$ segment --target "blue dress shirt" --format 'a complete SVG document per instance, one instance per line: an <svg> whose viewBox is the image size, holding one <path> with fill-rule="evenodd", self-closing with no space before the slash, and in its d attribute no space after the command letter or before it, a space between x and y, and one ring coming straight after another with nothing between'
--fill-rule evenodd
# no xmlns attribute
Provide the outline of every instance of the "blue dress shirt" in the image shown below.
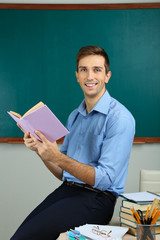
<svg viewBox="0 0 160 240"><path fill-rule="evenodd" d="M120 103L109 95L107 90L88 115L86 112L85 101L82 102L79 107L70 114L67 124L67 128L70 133L66 136L61 148L61 152L80 162L95 167L95 184L93 187L103 191L107 190L113 193L117 198L119 194L124 193L124 185L126 180L129 160L131 150L135 131L135 122L133 117L129 111ZM65 171L63 171L63 180L72 181L82 183L81 181Z"/></svg>

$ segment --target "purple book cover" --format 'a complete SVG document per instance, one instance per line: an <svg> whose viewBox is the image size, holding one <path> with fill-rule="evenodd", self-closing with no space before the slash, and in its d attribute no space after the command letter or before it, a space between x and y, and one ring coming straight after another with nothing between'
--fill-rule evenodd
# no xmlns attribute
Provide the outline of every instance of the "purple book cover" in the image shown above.
<svg viewBox="0 0 160 240"><path fill-rule="evenodd" d="M43 106L37 109L25 116L21 118L20 119L12 114L13 113L8 112L9 115L22 127L24 131L29 132L34 135L37 139L42 140L33 132L36 130L40 131L50 142L53 142L61 138L69 133L69 132L58 119L46 105Z"/></svg>

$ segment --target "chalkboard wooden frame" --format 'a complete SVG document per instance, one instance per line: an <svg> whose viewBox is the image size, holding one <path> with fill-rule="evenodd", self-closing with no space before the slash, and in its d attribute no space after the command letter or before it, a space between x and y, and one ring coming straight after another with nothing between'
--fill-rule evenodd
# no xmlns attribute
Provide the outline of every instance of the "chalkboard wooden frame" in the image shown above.
<svg viewBox="0 0 160 240"><path fill-rule="evenodd" d="M134 142L132 143L137 144L152 143L160 143L160 137L135 137L134 140ZM7 143L11 144L24 143L23 138L19 137L0 137L0 143ZM57 143L62 144L64 139L65 138L62 138L58 140Z"/></svg>
<svg viewBox="0 0 160 240"><path fill-rule="evenodd" d="M16 4L4 3L0 3L0 9L21 9L32 10L30 9L37 10L93 10L118 9L153 9L160 8L160 3L141 3L113 4ZM135 137L134 139L134 143L160 143L160 137ZM0 143L23 143L23 138L18 137L0 137ZM58 141L58 143L62 143L63 142L63 138Z"/></svg>
<svg viewBox="0 0 160 240"><path fill-rule="evenodd" d="M153 9L160 8L160 3L129 3L123 4L125 3L117 4L20 4L0 3L0 9L23 9L47 10L91 10L118 9Z"/></svg>

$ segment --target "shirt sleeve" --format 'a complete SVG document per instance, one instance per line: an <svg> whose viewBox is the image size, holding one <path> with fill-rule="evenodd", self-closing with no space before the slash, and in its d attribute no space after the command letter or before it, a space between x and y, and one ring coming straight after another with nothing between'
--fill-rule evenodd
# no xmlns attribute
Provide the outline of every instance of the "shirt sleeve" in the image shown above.
<svg viewBox="0 0 160 240"><path fill-rule="evenodd" d="M103 142L101 150L101 155L98 162L97 166L95 168L95 183L94 187L99 189L103 191L107 189L109 190L112 185L112 191L114 186L118 187L123 193L123 189L127 174L129 159L135 132L135 124L134 119L127 117L120 117L113 122L109 124L106 131L106 135Z"/></svg>
<svg viewBox="0 0 160 240"><path fill-rule="evenodd" d="M66 155L67 153L68 143L69 133L65 136L65 137L62 145L60 149L60 152ZM69 132L69 123L69 122L67 121L66 127Z"/></svg>
<svg viewBox="0 0 160 240"><path fill-rule="evenodd" d="M79 111L75 110L69 115L67 122L66 127L69 132L70 132L73 124L74 124L75 121L78 114L78 112ZM65 136L65 137L62 145L60 149L60 150L62 153L67 155L67 151L69 142L69 133Z"/></svg>

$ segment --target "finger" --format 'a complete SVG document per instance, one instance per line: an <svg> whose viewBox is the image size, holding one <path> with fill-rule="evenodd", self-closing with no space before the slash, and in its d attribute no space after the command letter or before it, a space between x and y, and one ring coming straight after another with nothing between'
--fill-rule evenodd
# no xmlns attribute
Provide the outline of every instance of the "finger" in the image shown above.
<svg viewBox="0 0 160 240"><path fill-rule="evenodd" d="M35 141L31 138L26 138L25 141L25 143L33 143Z"/></svg>
<svg viewBox="0 0 160 240"><path fill-rule="evenodd" d="M39 140L32 134L30 134L31 137L33 142L39 142Z"/></svg>
<svg viewBox="0 0 160 240"><path fill-rule="evenodd" d="M30 137L28 138L24 138L24 141L25 145L29 148L34 148L32 147L38 146L39 142L33 135L29 133L30 135Z"/></svg>
<svg viewBox="0 0 160 240"><path fill-rule="evenodd" d="M38 149L37 148L37 144L34 142L30 142L32 143L25 142L26 147L27 147L32 150Z"/></svg>
<svg viewBox="0 0 160 240"><path fill-rule="evenodd" d="M35 133L38 137L41 137L39 138L43 141L41 142L47 143L48 141L46 137L40 132L36 130Z"/></svg>
<svg viewBox="0 0 160 240"><path fill-rule="evenodd" d="M24 140L30 138L30 132L26 132L25 131Z"/></svg>

